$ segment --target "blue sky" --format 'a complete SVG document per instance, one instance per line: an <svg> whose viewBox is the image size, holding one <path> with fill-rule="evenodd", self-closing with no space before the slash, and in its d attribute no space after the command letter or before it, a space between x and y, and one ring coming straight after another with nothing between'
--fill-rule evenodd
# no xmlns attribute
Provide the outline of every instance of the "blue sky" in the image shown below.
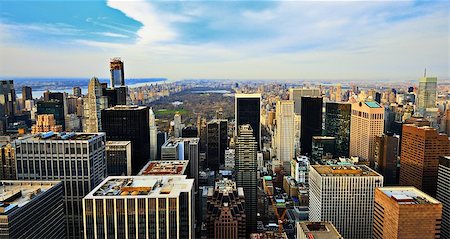
<svg viewBox="0 0 450 239"><path fill-rule="evenodd" d="M173 79L194 78L264 79L327 79L374 80L413 80L419 77L426 66L429 73L444 79L449 79L450 59L449 34L450 28L449 3L445 1L239 1L151 1L144 0L72 1L8 1L0 0L0 77L24 76L89 77L93 76L108 77L108 59L120 55L125 63L127 77L165 77Z"/></svg>

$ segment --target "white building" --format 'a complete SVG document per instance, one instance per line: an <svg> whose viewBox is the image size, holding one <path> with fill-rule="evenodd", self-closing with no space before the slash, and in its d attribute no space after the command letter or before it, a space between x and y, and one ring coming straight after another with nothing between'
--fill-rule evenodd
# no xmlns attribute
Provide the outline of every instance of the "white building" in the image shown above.
<svg viewBox="0 0 450 239"><path fill-rule="evenodd" d="M194 196L193 186L194 184L194 179L187 179L185 175L171 175L169 176L121 176L109 177L102 182L83 199L84 238L88 239L95 238L195 238L194 223L195 223Z"/></svg>
<svg viewBox="0 0 450 239"><path fill-rule="evenodd" d="M330 221L338 230L343 237L347 239L371 239L373 222L374 198L375 188L383 187L383 176L382 176L366 166L355 166L357 165L343 166L311 165L309 175L310 192L309 199L309 220L318 222L323 221Z"/></svg>
<svg viewBox="0 0 450 239"><path fill-rule="evenodd" d="M153 108L150 108L149 113L149 121L150 139L150 160L156 160L157 158L157 132L158 130L156 124L155 115L152 109Z"/></svg>
<svg viewBox="0 0 450 239"><path fill-rule="evenodd" d="M293 158L291 161L291 177L295 179L297 183L304 184L307 186L309 183L309 169L310 165L309 158L306 156L298 156L300 157Z"/></svg>
<svg viewBox="0 0 450 239"><path fill-rule="evenodd" d="M295 134L294 125L294 101L290 100L283 101L277 101L276 110L276 146L275 144L277 158L283 162L283 165L289 165L290 160L294 157L294 138Z"/></svg>
<svg viewBox="0 0 450 239"><path fill-rule="evenodd" d="M235 150L233 149L229 149L225 150L225 169L228 170L234 170L235 164Z"/></svg>

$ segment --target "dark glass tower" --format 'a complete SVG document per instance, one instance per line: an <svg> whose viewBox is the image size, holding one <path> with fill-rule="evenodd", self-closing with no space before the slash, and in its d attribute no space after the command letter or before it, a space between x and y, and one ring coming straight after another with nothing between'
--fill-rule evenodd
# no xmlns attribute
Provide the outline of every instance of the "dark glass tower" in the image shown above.
<svg viewBox="0 0 450 239"><path fill-rule="evenodd" d="M301 137L300 141L301 145L301 150L302 154L306 155L311 155L312 147L312 136L318 136L322 135L322 97L301 97L301 104L302 105L301 112Z"/></svg>
<svg viewBox="0 0 450 239"><path fill-rule="evenodd" d="M253 134L256 140L257 144L257 150L261 150L261 137L260 114L260 108L261 94L236 94L235 97L235 131L236 129L235 135L239 135L239 125L249 124L253 130Z"/></svg>
<svg viewBox="0 0 450 239"><path fill-rule="evenodd" d="M207 164L210 170L218 171L221 164L224 164L224 156L227 145L228 138L227 136L228 126L227 128L228 120L211 120L207 125Z"/></svg>
<svg viewBox="0 0 450 239"><path fill-rule="evenodd" d="M14 86L14 84L12 80L2 80L4 81L0 81L0 119L6 119L4 118L14 117L15 113L16 105L16 96Z"/></svg>
<svg viewBox="0 0 450 239"><path fill-rule="evenodd" d="M348 157L349 155L350 132L351 112L351 104L347 103L328 102L326 103L325 124L325 132L326 136L331 136L336 138L336 157Z"/></svg>
<svg viewBox="0 0 450 239"><path fill-rule="evenodd" d="M110 60L110 64L111 84L111 88L119 87L121 86L125 86L124 73L124 67L123 63L120 58L117 57Z"/></svg>
<svg viewBox="0 0 450 239"><path fill-rule="evenodd" d="M57 125L62 125L64 131L65 126L65 122L64 107L63 103L58 100L51 100L49 101L41 101L37 102L37 115L46 114L53 114Z"/></svg>
<svg viewBox="0 0 450 239"><path fill-rule="evenodd" d="M33 99L32 94L32 88L28 86L23 86L22 89L22 98L23 106L25 106L25 102L26 100L30 100Z"/></svg>
<svg viewBox="0 0 450 239"><path fill-rule="evenodd" d="M102 127L103 130L106 134L108 141L131 141L132 149L132 174L137 174L140 170L150 159L149 128L149 108L142 106L116 106L102 111L101 115Z"/></svg>

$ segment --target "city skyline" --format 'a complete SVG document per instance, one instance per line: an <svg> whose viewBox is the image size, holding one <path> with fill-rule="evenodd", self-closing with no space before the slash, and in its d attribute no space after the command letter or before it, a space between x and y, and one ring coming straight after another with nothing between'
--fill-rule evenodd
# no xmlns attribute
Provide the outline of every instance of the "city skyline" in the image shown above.
<svg viewBox="0 0 450 239"><path fill-rule="evenodd" d="M440 1L360 2L277 2L273 1L253 2L242 1L224 2L199 2L111 1L76 2L66 3L52 1L3 1L0 5L0 50L1 62L0 77L89 77L93 76L108 77L105 59L121 56L127 65L127 76L131 78L142 77L166 77L170 79L211 78L232 79L346 79L362 82L366 80L414 80L427 68L428 74L443 80L449 80L448 41L448 3Z"/></svg>

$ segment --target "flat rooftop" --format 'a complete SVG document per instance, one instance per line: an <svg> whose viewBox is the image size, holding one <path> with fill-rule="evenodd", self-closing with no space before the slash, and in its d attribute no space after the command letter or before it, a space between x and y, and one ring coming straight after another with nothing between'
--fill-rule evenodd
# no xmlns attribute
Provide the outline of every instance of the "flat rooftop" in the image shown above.
<svg viewBox="0 0 450 239"><path fill-rule="evenodd" d="M319 222L301 221L303 222L298 222L297 227L298 225L297 230L302 229L304 234L309 238L324 239L343 239L343 238L331 222Z"/></svg>
<svg viewBox="0 0 450 239"><path fill-rule="evenodd" d="M158 161L152 161L148 162L138 174L139 175L181 175L185 174L186 169L190 161L186 160L160 160Z"/></svg>
<svg viewBox="0 0 450 239"><path fill-rule="evenodd" d="M187 141L191 143L198 143L200 139L198 138L172 138L174 137L170 138L160 147L176 147L179 143L183 143Z"/></svg>
<svg viewBox="0 0 450 239"><path fill-rule="evenodd" d="M84 133L66 132L62 132L58 133L51 131L48 132L36 134L32 134L21 137L19 137L19 140L76 140L87 141L104 134L105 133Z"/></svg>
<svg viewBox="0 0 450 239"><path fill-rule="evenodd" d="M126 146L132 142L130 141L107 141L106 144L106 146Z"/></svg>
<svg viewBox="0 0 450 239"><path fill-rule="evenodd" d="M110 111L113 110L141 110L147 108L146 106L129 105L116 105L116 106L105 109L106 110Z"/></svg>
<svg viewBox="0 0 450 239"><path fill-rule="evenodd" d="M384 187L378 188L379 190L389 197L394 200L399 204L440 204L440 202L416 188L414 187L394 186L392 187Z"/></svg>
<svg viewBox="0 0 450 239"><path fill-rule="evenodd" d="M22 207L31 201L38 195L42 194L61 182L59 181L33 181L11 180L2 180L0 183L0 215L5 215L15 209Z"/></svg>
<svg viewBox="0 0 450 239"><path fill-rule="evenodd" d="M336 138L337 137L327 136L313 136L312 139L315 140L313 139L318 140L335 140Z"/></svg>
<svg viewBox="0 0 450 239"><path fill-rule="evenodd" d="M192 190L194 179L187 179L187 175L166 175L164 176L111 176L107 178L86 196L85 199L118 197L122 198L124 197L131 198L169 198L178 197L181 192L189 192Z"/></svg>
<svg viewBox="0 0 450 239"><path fill-rule="evenodd" d="M377 102L373 101L368 101L364 102L369 108L382 108Z"/></svg>
<svg viewBox="0 0 450 239"><path fill-rule="evenodd" d="M317 171L317 172L323 176L329 176L333 177L340 176L382 176L373 170L366 166L362 165L345 165L347 166L339 165L312 165L311 167Z"/></svg>

